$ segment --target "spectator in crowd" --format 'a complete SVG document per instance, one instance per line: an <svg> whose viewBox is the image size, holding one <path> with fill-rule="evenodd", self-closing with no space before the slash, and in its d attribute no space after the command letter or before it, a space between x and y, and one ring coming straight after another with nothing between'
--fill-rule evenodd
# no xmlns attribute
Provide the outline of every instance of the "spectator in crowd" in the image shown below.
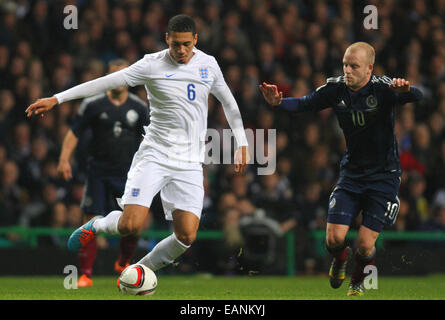
<svg viewBox="0 0 445 320"><path fill-rule="evenodd" d="M0 168L2 168L7 160L8 160L8 157L6 147L4 145L0 143Z"/></svg>
<svg viewBox="0 0 445 320"><path fill-rule="evenodd" d="M20 171L22 173L21 180L21 184L31 191L31 196L38 193L42 186L43 178L43 166L45 161L48 157L48 147L45 138L41 137L36 137L32 139L31 146L31 152L29 156L23 161L23 165L21 166Z"/></svg>
<svg viewBox="0 0 445 320"><path fill-rule="evenodd" d="M13 135L12 144L9 145L9 149L8 153L10 156L11 160L15 161L20 166L24 160L29 156L31 151L31 147L30 128L28 124L24 122L22 122L15 125L13 129Z"/></svg>
<svg viewBox="0 0 445 320"><path fill-rule="evenodd" d="M445 231L445 207L443 204L442 206L435 207L433 212L432 217L425 221L421 226L422 230L429 231Z"/></svg>
<svg viewBox="0 0 445 320"><path fill-rule="evenodd" d="M420 222L424 222L430 218L429 213L429 207L427 199L424 195L426 187L426 181L424 177L420 174L416 172L411 172L408 178L408 186L407 195L401 195L407 197L408 204L416 213L420 220Z"/></svg>
<svg viewBox="0 0 445 320"><path fill-rule="evenodd" d="M288 184L288 186L279 183L280 181L280 175L276 172L269 175L264 175L259 177L259 183L253 186L252 196L253 202L256 207L264 209L266 211L266 215L281 223L293 218L295 210L295 207L293 195L293 191Z"/></svg>
<svg viewBox="0 0 445 320"><path fill-rule="evenodd" d="M314 268L320 267L321 262L315 251L315 245L310 239L310 233L314 231L322 230L326 227L327 217L326 199L323 198L322 191L322 186L320 182L316 181L310 181L305 187L305 188L297 198L297 204L296 221L299 222L294 231L295 232L297 261L298 268L308 275L314 272Z"/></svg>
<svg viewBox="0 0 445 320"><path fill-rule="evenodd" d="M431 167L430 172L428 176L427 183L428 195L432 195L441 189L445 189L445 140L442 140L440 144L436 146L438 149L435 157Z"/></svg>
<svg viewBox="0 0 445 320"><path fill-rule="evenodd" d="M332 190L335 183L336 173L330 165L329 156L329 146L321 144L314 149L309 158L306 167L308 168L305 179L306 181L313 180L320 182L322 188L321 192L326 194Z"/></svg>
<svg viewBox="0 0 445 320"><path fill-rule="evenodd" d="M327 216L327 209L325 204L326 200L323 196L322 191L322 184L318 181L315 180L308 183L305 190L302 191L302 196L297 197L297 207L299 219L304 227L308 230L323 230L325 227Z"/></svg>
<svg viewBox="0 0 445 320"><path fill-rule="evenodd" d="M18 224L20 213L27 202L29 197L26 191L27 190L18 184L20 173L19 168L15 162L11 160L6 160L1 169L0 205L0 225L5 226Z"/></svg>
<svg viewBox="0 0 445 320"><path fill-rule="evenodd" d="M399 126L398 139L399 148L403 151L407 151L411 150L413 141L412 143L414 129L415 125L415 116L413 110L409 106L405 106L401 112L398 121Z"/></svg>
<svg viewBox="0 0 445 320"><path fill-rule="evenodd" d="M59 201L52 206L51 211L50 226L55 229L62 229L67 227L67 218L68 214L66 205L63 202ZM61 236L56 233L49 236L44 237L40 237L40 244L46 243L47 245L51 245L59 247L63 247L66 242L66 237Z"/></svg>
<svg viewBox="0 0 445 320"><path fill-rule="evenodd" d="M425 169L425 174L427 174L432 165L431 161L434 157L433 156L433 151L431 148L431 136L429 127L424 123L420 123L415 126L414 131L412 151L414 157L422 164Z"/></svg>
<svg viewBox="0 0 445 320"><path fill-rule="evenodd" d="M20 215L20 224L24 226L50 226L53 219L52 214L54 205L60 200L57 193L57 189L55 185L50 183L43 184L38 192L40 197L34 197L34 200L29 202L23 209Z"/></svg>
<svg viewBox="0 0 445 320"><path fill-rule="evenodd" d="M14 95L11 90L4 89L0 91L0 102L1 100L0 107L0 142L6 142L5 139L11 129L14 120L12 115L14 115L12 111L15 104L15 99Z"/></svg>

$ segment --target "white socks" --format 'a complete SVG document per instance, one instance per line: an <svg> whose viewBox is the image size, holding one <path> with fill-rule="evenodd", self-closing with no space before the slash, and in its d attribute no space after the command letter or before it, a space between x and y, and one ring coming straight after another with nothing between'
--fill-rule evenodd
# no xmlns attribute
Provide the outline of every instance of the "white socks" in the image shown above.
<svg viewBox="0 0 445 320"><path fill-rule="evenodd" d="M93 226L96 230L96 232L103 232L111 234L119 233L118 230L118 223L120 218L122 214L122 211L120 211L116 210L111 212L107 215L105 217L96 219L93 223Z"/></svg>
<svg viewBox="0 0 445 320"><path fill-rule="evenodd" d="M174 262L174 260L184 253L190 246L188 246L179 241L174 233L173 234L159 242L153 249L153 250L140 260L138 263L142 264L155 271L164 267Z"/></svg>

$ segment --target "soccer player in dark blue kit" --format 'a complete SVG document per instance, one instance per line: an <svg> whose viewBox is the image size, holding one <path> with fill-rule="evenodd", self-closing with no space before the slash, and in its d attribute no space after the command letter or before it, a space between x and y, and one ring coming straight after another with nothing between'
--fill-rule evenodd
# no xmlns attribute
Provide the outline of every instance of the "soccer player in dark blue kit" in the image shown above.
<svg viewBox="0 0 445 320"><path fill-rule="evenodd" d="M91 129L92 133L88 155L88 170L84 196L82 200L81 207L84 214L84 221L88 221L96 215L104 215L113 210L112 204L123 195L128 172L134 154L138 149L144 133L144 126L148 125L148 108L145 102L128 91L128 87L120 87L103 93L84 100L79 108L78 113L73 124L64 139L58 165L58 172L66 180L72 179L72 169L70 163L71 156L78 143L80 137L87 128ZM78 252L81 275L78 281L78 287L92 286L92 270L97 253L97 243L95 238ZM121 237L120 244L120 255L114 266L116 272L121 273L129 263L137 247L138 236L129 235ZM109 62L109 74L129 66L128 61L117 59Z"/></svg>
<svg viewBox="0 0 445 320"><path fill-rule="evenodd" d="M293 112L318 111L327 108L333 108L345 136L347 149L340 163L340 177L329 199L328 219L326 233L326 248L333 258L329 273L331 286L338 289L345 278L346 266L350 249L346 245L345 238L353 219L362 211L362 222L357 234L357 250L354 255L355 264L347 295L360 297L364 292L364 270L367 265L374 265L376 253L375 243L384 225L391 225L395 222L399 209L398 193L400 182L401 169L394 127L395 106L421 100L423 95L420 90L410 85L409 81L399 78L391 79L385 76L372 75L375 56L374 48L365 42L356 42L346 49L343 59L343 76L327 79L327 83L308 95L300 98L283 98L276 85L264 83L259 86L266 101L276 108Z"/></svg>

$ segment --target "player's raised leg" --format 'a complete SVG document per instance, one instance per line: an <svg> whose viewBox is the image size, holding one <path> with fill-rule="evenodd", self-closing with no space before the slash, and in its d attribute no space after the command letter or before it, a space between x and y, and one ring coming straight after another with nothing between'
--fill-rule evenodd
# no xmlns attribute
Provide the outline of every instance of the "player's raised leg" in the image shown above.
<svg viewBox="0 0 445 320"><path fill-rule="evenodd" d="M175 210L172 215L173 219L174 232L168 237L159 242L153 249L153 250L140 260L138 263L143 264L154 271L158 270L172 263L188 249L195 240L198 228L199 228L199 218L193 213L181 210Z"/></svg>
<svg viewBox="0 0 445 320"><path fill-rule="evenodd" d="M364 288L363 283L365 276L364 270L367 265L374 265L375 261L376 254L375 243L378 237L379 233L363 225L362 225L359 230L357 238L357 250L354 255L355 264L353 273L351 277L351 281L349 287L347 295L350 296L360 296L364 294Z"/></svg>
<svg viewBox="0 0 445 320"><path fill-rule="evenodd" d="M346 235L349 229L348 225L341 224L327 223L326 236L326 246L327 250L333 257L333 258L329 272L330 283L332 288L339 288L345 279L347 262L351 250L347 246L345 241Z"/></svg>
<svg viewBox="0 0 445 320"><path fill-rule="evenodd" d="M104 217L102 216L96 216L73 232L68 241L68 248L72 251L76 251L85 246L91 241L95 239L97 234L100 232L111 234L115 234L117 233L123 235L134 234L140 231L149 212L149 208L139 205L128 204L130 205L125 205L123 212L118 210L113 211Z"/></svg>

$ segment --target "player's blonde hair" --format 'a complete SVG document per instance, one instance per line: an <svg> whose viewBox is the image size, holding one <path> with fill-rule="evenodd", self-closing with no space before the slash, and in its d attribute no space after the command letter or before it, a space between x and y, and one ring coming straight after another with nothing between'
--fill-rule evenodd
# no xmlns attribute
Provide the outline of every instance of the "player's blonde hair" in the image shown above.
<svg viewBox="0 0 445 320"><path fill-rule="evenodd" d="M352 44L345 50L354 51L360 49L365 51L368 59L369 64L374 65L375 61L375 51L373 47L369 44L365 42L356 42Z"/></svg>

